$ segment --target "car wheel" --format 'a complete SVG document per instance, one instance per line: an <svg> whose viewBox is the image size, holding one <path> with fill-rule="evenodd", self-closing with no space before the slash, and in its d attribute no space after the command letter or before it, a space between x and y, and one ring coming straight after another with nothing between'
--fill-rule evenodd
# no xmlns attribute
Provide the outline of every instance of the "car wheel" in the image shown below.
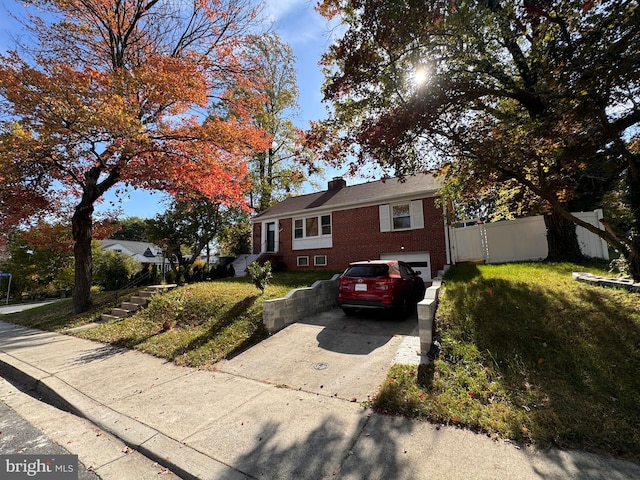
<svg viewBox="0 0 640 480"><path fill-rule="evenodd" d="M350 316L351 316L355 315L356 311L356 310L352 308L342 307L342 309L345 315Z"/></svg>
<svg viewBox="0 0 640 480"><path fill-rule="evenodd" d="M410 303L409 298L408 296L404 296L401 300L397 308L397 310L402 319L406 318L409 314L410 308Z"/></svg>

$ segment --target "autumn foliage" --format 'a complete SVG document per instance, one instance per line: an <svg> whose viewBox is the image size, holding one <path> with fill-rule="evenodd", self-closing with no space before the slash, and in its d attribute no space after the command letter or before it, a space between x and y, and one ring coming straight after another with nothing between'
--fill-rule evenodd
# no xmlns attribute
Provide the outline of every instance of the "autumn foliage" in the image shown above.
<svg viewBox="0 0 640 480"><path fill-rule="evenodd" d="M254 20L254 12L241 0L207 0L190 5L158 0L53 0L43 3L52 11L55 22L32 17L31 27L38 40L29 51L0 54L0 169L3 173L0 191L0 227L3 231L45 215L57 214L70 205L76 267L75 310L80 311L90 306L91 262L90 243L92 236L94 206L108 190L120 185L163 190L187 200L193 192L226 206L242 206L249 183L246 159L267 147L269 139L251 120L251 112L261 99L245 96L242 105L225 106L226 89L245 81L248 66L237 52L246 30Z"/></svg>
<svg viewBox="0 0 640 480"><path fill-rule="evenodd" d="M323 0L317 8L327 19L339 15L344 27L342 36L331 45L322 60L325 66L324 99L332 105L328 119L313 124L306 144L334 166L348 166L352 172L365 170L373 161L386 171L399 175L439 168L447 187L440 193L452 200L477 206L477 201L496 202L513 215L545 213L550 260L574 260L581 255L575 231L576 224L601 237L629 261L632 276L640 281L640 159L636 146L640 122L640 10L636 2L568 0L480 1L433 0L424 3L405 0ZM604 229L588 224L570 212L605 207ZM617 200L606 204L602 199L607 193ZM611 210L620 210L624 214L612 215Z"/></svg>

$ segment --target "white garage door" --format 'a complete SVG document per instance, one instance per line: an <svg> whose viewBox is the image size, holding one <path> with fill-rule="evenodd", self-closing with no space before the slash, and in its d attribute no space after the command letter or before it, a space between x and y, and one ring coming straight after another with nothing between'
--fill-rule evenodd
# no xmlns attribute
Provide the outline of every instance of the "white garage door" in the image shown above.
<svg viewBox="0 0 640 480"><path fill-rule="evenodd" d="M426 281L431 281L431 271L430 256L428 252L399 252L397 253L389 253L381 254L380 258L384 260L400 260L408 264L416 271L420 271L421 278Z"/></svg>

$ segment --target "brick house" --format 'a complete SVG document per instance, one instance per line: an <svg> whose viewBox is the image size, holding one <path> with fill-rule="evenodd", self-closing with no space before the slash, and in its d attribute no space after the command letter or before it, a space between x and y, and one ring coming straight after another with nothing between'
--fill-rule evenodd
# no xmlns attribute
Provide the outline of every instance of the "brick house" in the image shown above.
<svg viewBox="0 0 640 480"><path fill-rule="evenodd" d="M407 178L402 182L394 178L350 186L341 177L331 180L326 191L288 198L256 216L252 220L252 253L290 270L320 270L341 271L352 261L371 259L399 259L405 261L421 272L421 276L427 281L435 277L448 261L448 240L443 207L436 204L439 185L431 174L418 174Z"/></svg>

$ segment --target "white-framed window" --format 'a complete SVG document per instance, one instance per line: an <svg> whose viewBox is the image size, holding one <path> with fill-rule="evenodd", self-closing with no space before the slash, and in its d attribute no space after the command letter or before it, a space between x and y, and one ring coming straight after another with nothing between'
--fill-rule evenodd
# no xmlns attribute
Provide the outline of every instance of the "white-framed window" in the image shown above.
<svg viewBox="0 0 640 480"><path fill-rule="evenodd" d="M304 237L304 220L302 219L296 219L294 222L294 238L298 239Z"/></svg>
<svg viewBox="0 0 640 480"><path fill-rule="evenodd" d="M407 230L424 228L424 223L423 206L421 200L413 200L415 201L400 202L392 204L379 205L380 232L384 232Z"/></svg>
<svg viewBox="0 0 640 480"><path fill-rule="evenodd" d="M403 204L393 205L391 206L392 226L392 230L409 229L411 228L410 203L404 203Z"/></svg>
<svg viewBox="0 0 640 480"><path fill-rule="evenodd" d="M327 256L325 255L315 255L314 258L314 266L326 266L327 264Z"/></svg>
<svg viewBox="0 0 640 480"><path fill-rule="evenodd" d="M323 215L320 217L321 223L321 229L322 235L331 235L332 231L331 219L331 215Z"/></svg>
<svg viewBox="0 0 640 480"><path fill-rule="evenodd" d="M298 256L297 259L297 266L300 267L304 267L309 266L309 257L307 256Z"/></svg>
<svg viewBox="0 0 640 480"><path fill-rule="evenodd" d="M314 238L331 235L332 230L331 215L327 214L328 215L312 216L294 219L294 239Z"/></svg>
<svg viewBox="0 0 640 480"><path fill-rule="evenodd" d="M305 237L317 237L319 234L318 221L318 217L309 217L305 219Z"/></svg>

